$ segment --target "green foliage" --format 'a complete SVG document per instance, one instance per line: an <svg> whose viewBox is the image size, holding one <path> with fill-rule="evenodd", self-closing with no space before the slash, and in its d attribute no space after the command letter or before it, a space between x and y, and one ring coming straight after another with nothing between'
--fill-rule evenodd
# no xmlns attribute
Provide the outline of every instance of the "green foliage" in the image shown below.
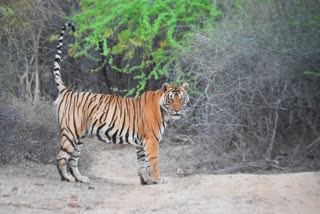
<svg viewBox="0 0 320 214"><path fill-rule="evenodd" d="M130 74L135 73L134 79L138 80L138 85L134 90L130 89L128 95L134 94L137 95L145 88L146 82L152 78L157 80L161 77L169 75L168 71L170 66L176 59L173 50L182 46L186 40L187 32L191 30L204 30L210 22L221 15L215 4L210 0L205 0L201 1L195 0L156 0L152 1L148 0L80 0L81 11L69 19L77 24L76 41L72 48L75 52L75 56L86 56L93 60L98 60L93 55L99 50L101 55L109 58L109 62L114 70ZM121 65L114 62L113 57L121 55L122 61ZM133 62L137 55L140 60L136 63ZM108 44L108 41L113 41L113 44ZM104 49L101 52L101 43Z"/></svg>
<svg viewBox="0 0 320 214"><path fill-rule="evenodd" d="M304 71L304 75L305 77L318 78L320 77L320 73L315 72L311 71Z"/></svg>
<svg viewBox="0 0 320 214"><path fill-rule="evenodd" d="M14 15L14 12L11 8L3 6L0 6L0 14L2 14L4 16L9 16Z"/></svg>
<svg viewBox="0 0 320 214"><path fill-rule="evenodd" d="M234 0L234 4L237 9L239 9L243 8L244 3L243 0Z"/></svg>

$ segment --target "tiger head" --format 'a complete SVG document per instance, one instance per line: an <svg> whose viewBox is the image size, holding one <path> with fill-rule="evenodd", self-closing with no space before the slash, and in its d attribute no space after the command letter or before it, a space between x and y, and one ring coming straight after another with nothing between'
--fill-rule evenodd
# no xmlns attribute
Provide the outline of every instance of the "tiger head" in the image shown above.
<svg viewBox="0 0 320 214"><path fill-rule="evenodd" d="M189 97L187 93L187 89L190 85L188 83L184 83L180 86L174 85L169 85L168 83L164 83L162 86L163 93L161 97L160 102L161 107L169 116L175 120L179 119L181 118L183 109L184 109L189 101Z"/></svg>

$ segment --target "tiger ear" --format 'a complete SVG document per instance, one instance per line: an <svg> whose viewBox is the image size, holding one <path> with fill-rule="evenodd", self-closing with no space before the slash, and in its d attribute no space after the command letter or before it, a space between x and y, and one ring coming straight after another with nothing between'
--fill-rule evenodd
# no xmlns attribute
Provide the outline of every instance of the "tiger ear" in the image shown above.
<svg viewBox="0 0 320 214"><path fill-rule="evenodd" d="M186 82L181 85L186 91L189 87L189 84Z"/></svg>
<svg viewBox="0 0 320 214"><path fill-rule="evenodd" d="M163 83L162 86L162 88L164 92L167 91L167 90L169 86L169 84L167 83Z"/></svg>

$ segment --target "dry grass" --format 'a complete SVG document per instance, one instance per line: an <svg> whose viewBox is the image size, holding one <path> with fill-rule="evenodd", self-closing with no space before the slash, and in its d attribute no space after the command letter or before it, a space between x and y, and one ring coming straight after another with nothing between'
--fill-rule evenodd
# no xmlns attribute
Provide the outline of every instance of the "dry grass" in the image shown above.
<svg viewBox="0 0 320 214"><path fill-rule="evenodd" d="M56 120L54 107L52 103L41 102L38 106L32 106L30 103L16 99L12 99L10 102L2 100L0 107L0 132L1 138L0 145L2 149L0 151L0 163L4 164L7 163L15 163L26 159L38 162L47 163L53 163L59 147L58 140L58 128Z"/></svg>

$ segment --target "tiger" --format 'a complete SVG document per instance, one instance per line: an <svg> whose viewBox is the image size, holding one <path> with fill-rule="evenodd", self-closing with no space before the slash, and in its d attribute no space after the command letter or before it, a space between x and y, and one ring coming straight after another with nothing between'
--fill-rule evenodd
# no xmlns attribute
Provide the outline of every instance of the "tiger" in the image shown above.
<svg viewBox="0 0 320 214"><path fill-rule="evenodd" d="M171 85L167 83L163 83L160 89L153 91L147 91L143 93L138 97L125 97L109 94L101 94L89 92L78 92L66 87L62 80L60 70L61 57L64 35L65 31L70 28L75 32L75 26L71 23L65 23L62 28L55 54L53 74L59 93L55 103L57 118L60 130L60 149L56 159L58 171L63 181L88 183L90 181L88 177L81 175L78 168L80 153L86 137L97 137L100 141L111 144L130 144L136 147L136 152L138 164L138 174L141 185L152 184L167 183L168 179L159 176L158 161L159 155L159 143L170 120L176 120L181 118L189 99L187 91L189 84L185 83L178 85Z"/></svg>

